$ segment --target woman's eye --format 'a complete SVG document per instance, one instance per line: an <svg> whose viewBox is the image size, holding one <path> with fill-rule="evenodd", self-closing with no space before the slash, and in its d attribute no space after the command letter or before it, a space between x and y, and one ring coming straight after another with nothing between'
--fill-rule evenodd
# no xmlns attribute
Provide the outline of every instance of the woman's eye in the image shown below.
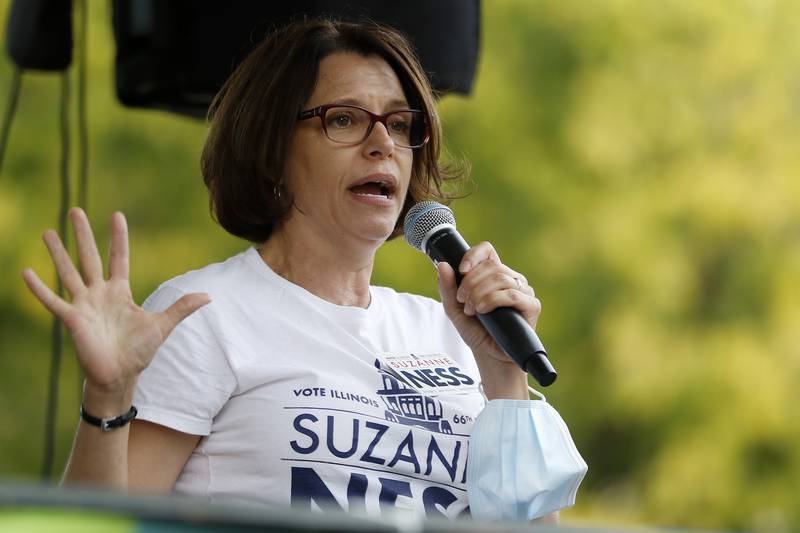
<svg viewBox="0 0 800 533"><path fill-rule="evenodd" d="M344 113L340 113L329 117L328 121L328 125L340 128L349 127L352 123L352 117Z"/></svg>
<svg viewBox="0 0 800 533"><path fill-rule="evenodd" d="M390 127L393 131L402 132L406 132L409 128L409 124L405 121L401 119L395 119L390 122Z"/></svg>

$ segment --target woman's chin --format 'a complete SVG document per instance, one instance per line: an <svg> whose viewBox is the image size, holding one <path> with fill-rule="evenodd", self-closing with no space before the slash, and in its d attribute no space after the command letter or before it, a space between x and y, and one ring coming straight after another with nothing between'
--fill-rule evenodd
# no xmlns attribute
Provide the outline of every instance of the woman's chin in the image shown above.
<svg viewBox="0 0 800 533"><path fill-rule="evenodd" d="M383 242L389 238L394 231L399 214L397 208L393 209L385 209L375 210L369 213L359 213L350 219L348 225L352 233L359 235L369 241Z"/></svg>
<svg viewBox="0 0 800 533"><path fill-rule="evenodd" d="M364 220L357 228L354 228L357 234L366 242L374 243L379 245L386 241L391 235L395 229L394 220L372 220L368 221Z"/></svg>

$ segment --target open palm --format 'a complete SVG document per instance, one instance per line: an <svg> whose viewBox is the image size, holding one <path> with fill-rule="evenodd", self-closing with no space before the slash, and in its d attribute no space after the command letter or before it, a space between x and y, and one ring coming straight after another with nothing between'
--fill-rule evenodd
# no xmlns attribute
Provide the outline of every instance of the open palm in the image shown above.
<svg viewBox="0 0 800 533"><path fill-rule="evenodd" d="M150 313L137 306L132 297L129 281L129 259L127 225L124 216L118 212L112 216L112 236L109 251L109 278L104 279L102 263L88 219L82 209L74 208L69 213L75 232L81 274L75 267L57 234L52 230L46 231L43 238L61 280L71 297L71 303L57 296L31 269L25 269L22 274L28 287L44 306L64 323L74 341L77 357L89 383L106 390L118 390L128 387L149 364L158 348L177 324L200 307L210 301L207 295L200 293L186 294L162 313Z"/></svg>

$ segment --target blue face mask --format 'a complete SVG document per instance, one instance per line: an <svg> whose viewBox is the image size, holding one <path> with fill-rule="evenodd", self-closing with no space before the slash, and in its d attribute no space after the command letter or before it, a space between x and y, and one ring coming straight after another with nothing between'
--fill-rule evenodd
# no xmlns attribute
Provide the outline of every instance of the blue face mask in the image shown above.
<svg viewBox="0 0 800 533"><path fill-rule="evenodd" d="M476 420L470 437L467 473L467 488L472 518L483 520L521 521L540 518L560 509L574 505L577 490L588 469L587 465L578 452L565 423L555 409L549 405L541 394L531 389L542 401L506 400L490 400Z"/></svg>

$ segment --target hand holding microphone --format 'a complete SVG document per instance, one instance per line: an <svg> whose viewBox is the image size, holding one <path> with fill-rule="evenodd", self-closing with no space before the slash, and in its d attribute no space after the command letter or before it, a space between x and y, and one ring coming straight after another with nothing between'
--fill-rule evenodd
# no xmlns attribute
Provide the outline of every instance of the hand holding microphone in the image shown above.
<svg viewBox="0 0 800 533"><path fill-rule="evenodd" d="M557 373L547 358L546 351L532 327L518 311L511 307L498 307L486 313L472 307L472 302L465 305L465 314L474 312L479 321L501 349L521 368L532 375L544 387L556 381ZM455 220L451 209L435 202L421 202L410 209L405 219L404 229L407 242L413 247L427 254L434 263L447 262L453 269L456 276L456 283L460 285L464 276L458 271L465 254L471 249L455 228ZM496 280L484 279L479 280L494 287L493 298L506 290L516 290L532 298L532 291L521 276L501 265L497 259L498 268L476 269L472 276L492 276ZM496 256L488 244L482 244L477 247L486 247L489 254ZM507 283L509 287L497 287L498 283ZM475 284L471 283L469 288L474 288ZM464 294L462 288L459 299Z"/></svg>

